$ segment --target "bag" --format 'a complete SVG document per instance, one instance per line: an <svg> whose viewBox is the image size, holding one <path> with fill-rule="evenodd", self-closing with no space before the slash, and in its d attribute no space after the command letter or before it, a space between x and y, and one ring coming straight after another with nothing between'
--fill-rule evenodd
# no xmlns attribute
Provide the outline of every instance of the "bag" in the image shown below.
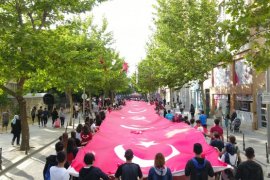
<svg viewBox="0 0 270 180"><path fill-rule="evenodd" d="M49 164L44 175L45 180L50 180L50 171L51 165Z"/></svg>
<svg viewBox="0 0 270 180"><path fill-rule="evenodd" d="M225 169L224 171L227 176L230 180L235 180L235 176L237 171L238 166L237 168L237 163L238 157L236 160L235 164L233 165L230 163L229 154L227 151L225 154L225 161L226 163L231 165L233 168L234 169Z"/></svg>
<svg viewBox="0 0 270 180"><path fill-rule="evenodd" d="M58 118L54 123L54 128L60 128L60 120Z"/></svg>
<svg viewBox="0 0 270 180"><path fill-rule="evenodd" d="M206 162L205 158L203 164L199 164L197 160L194 158L192 158L192 161L197 171L197 177L201 177L202 175L202 170L205 168Z"/></svg>

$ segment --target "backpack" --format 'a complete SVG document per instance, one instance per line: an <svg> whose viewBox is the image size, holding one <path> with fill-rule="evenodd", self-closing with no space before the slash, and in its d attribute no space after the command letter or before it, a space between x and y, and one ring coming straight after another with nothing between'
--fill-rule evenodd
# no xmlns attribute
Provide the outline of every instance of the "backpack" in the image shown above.
<svg viewBox="0 0 270 180"><path fill-rule="evenodd" d="M225 169L224 171L230 180L234 180L235 178L235 177L237 170L237 157L235 163L233 164L230 163L230 159L229 154L227 151L224 155L225 157L225 162L233 167L235 169Z"/></svg>
<svg viewBox="0 0 270 180"><path fill-rule="evenodd" d="M50 180L50 172L51 164L48 164L47 168L44 175L45 180Z"/></svg>
<svg viewBox="0 0 270 180"><path fill-rule="evenodd" d="M197 171L197 177L201 177L202 175L202 171L205 167L206 165L206 161L205 158L203 164L199 164L197 160L196 161L195 157L191 159L193 163L193 164L195 167Z"/></svg>

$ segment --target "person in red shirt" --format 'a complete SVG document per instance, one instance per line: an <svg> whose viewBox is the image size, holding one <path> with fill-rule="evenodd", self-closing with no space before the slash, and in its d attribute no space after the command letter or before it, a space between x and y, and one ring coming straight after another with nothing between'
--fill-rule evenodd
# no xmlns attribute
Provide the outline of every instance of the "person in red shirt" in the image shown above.
<svg viewBox="0 0 270 180"><path fill-rule="evenodd" d="M92 138L92 134L88 126L86 125L84 125L81 133L81 146L83 146L87 145L87 144Z"/></svg>
<svg viewBox="0 0 270 180"><path fill-rule="evenodd" d="M219 134L220 138L220 140L222 140L224 142L223 130L221 126L219 125L220 121L219 119L215 119L214 121L215 125L216 126L213 126L210 130L211 141L212 140L214 139L214 132L217 132Z"/></svg>

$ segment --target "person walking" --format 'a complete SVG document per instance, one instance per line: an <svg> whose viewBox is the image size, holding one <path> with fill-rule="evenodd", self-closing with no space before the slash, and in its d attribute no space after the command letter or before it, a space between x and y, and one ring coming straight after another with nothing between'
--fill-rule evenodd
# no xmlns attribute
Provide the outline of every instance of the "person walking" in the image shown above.
<svg viewBox="0 0 270 180"><path fill-rule="evenodd" d="M37 109L35 105L31 110L31 113L30 111L32 120L32 125L34 125L34 122L36 114L36 111Z"/></svg>
<svg viewBox="0 0 270 180"><path fill-rule="evenodd" d="M213 167L212 166L210 162L202 157L202 155L201 155L203 151L202 146L200 143L195 143L193 149L194 154L195 152L195 157L188 161L185 167L185 176L190 176L190 180L208 180L208 176L213 177L214 175Z"/></svg>
<svg viewBox="0 0 270 180"><path fill-rule="evenodd" d="M163 154L162 153L158 153L155 155L154 166L150 168L148 175L148 180L172 180L172 174L170 168L166 167L165 164L165 158Z"/></svg>
<svg viewBox="0 0 270 180"><path fill-rule="evenodd" d="M61 123L61 127L64 127L65 120L65 116L66 116L63 108L61 107L59 112L59 116Z"/></svg>
<svg viewBox="0 0 270 180"><path fill-rule="evenodd" d="M109 178L100 168L93 166L94 160L95 162L95 157L93 153L86 153L84 157L84 162L86 166L81 169L79 173L79 180L100 180L102 178L104 180L109 180Z"/></svg>
<svg viewBox="0 0 270 180"><path fill-rule="evenodd" d="M224 115L222 109L221 105L215 112L215 118L220 120L220 125L223 126L222 121Z"/></svg>
<svg viewBox="0 0 270 180"><path fill-rule="evenodd" d="M190 109L191 118L193 119L195 115L195 108L193 104L191 104Z"/></svg>
<svg viewBox="0 0 270 180"><path fill-rule="evenodd" d="M13 136L11 144L14 145L15 140L18 140L16 141L18 146L19 144L20 146L20 142L21 126L21 120L20 120L18 115L15 115L13 120L12 121L11 125Z"/></svg>
<svg viewBox="0 0 270 180"><path fill-rule="evenodd" d="M43 126L46 127L48 120L49 116L49 112L46 107L45 109L44 107L44 111L42 113L42 119L43 123L41 123L45 125Z"/></svg>
<svg viewBox="0 0 270 180"><path fill-rule="evenodd" d="M58 162L57 161L57 155L55 155L59 152L63 151L64 149L64 144L60 141L55 144L55 148L56 154L52 154L47 157L46 156L46 161L43 171L43 176L44 180L46 180L50 178L50 168L53 166L57 166ZM64 166L67 169L69 166L70 165L66 162Z"/></svg>
<svg viewBox="0 0 270 180"><path fill-rule="evenodd" d="M52 118L52 128L54 125L55 120L56 121L59 116L58 115L57 109L55 108L54 108L51 114Z"/></svg>
<svg viewBox="0 0 270 180"><path fill-rule="evenodd" d="M50 169L50 180L69 180L70 178L69 174L66 168L65 169L66 157L66 153L62 151L60 151L59 153L58 151L56 158L58 163L57 166L52 166Z"/></svg>
<svg viewBox="0 0 270 180"><path fill-rule="evenodd" d="M167 119L170 121L172 121L174 117L174 116L171 112L171 110L168 110L168 112L165 117Z"/></svg>
<svg viewBox="0 0 270 180"><path fill-rule="evenodd" d="M235 178L238 180L238 179L245 180L264 180L263 171L261 165L260 165L254 161L255 153L253 148L251 147L249 147L245 149L245 154L247 158L247 161L242 162L238 167Z"/></svg>
<svg viewBox="0 0 270 180"><path fill-rule="evenodd" d="M44 126L43 121L42 115L43 117L43 110L41 105L37 112L38 122L39 128L41 123L42 126Z"/></svg>
<svg viewBox="0 0 270 180"><path fill-rule="evenodd" d="M131 149L127 149L125 153L126 163L123 164L119 166L115 174L115 176L116 180L119 180L121 176L121 180L138 180L138 177L141 180L143 179L142 173L141 169L139 165L132 162L133 157L134 155L132 150Z"/></svg>
<svg viewBox="0 0 270 180"><path fill-rule="evenodd" d="M2 113L2 130L4 133L4 127L6 130L7 133L7 130L9 122L9 110L7 110L7 111Z"/></svg>
<svg viewBox="0 0 270 180"><path fill-rule="evenodd" d="M210 132L211 140L215 139L214 138L214 132L217 132L218 133L221 140L222 141L224 141L223 130L221 126L218 124L220 124L220 120L218 119L216 119L214 120L215 126L211 127Z"/></svg>
<svg viewBox="0 0 270 180"><path fill-rule="evenodd" d="M204 113L204 110L201 110L201 115L200 113L199 119L201 122L202 126L207 127L207 117Z"/></svg>

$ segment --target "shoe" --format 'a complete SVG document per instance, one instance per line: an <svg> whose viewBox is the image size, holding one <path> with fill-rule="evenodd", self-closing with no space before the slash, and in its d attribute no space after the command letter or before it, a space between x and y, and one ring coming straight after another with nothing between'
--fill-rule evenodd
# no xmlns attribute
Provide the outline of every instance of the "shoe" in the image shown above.
<svg viewBox="0 0 270 180"><path fill-rule="evenodd" d="M14 141L13 142L12 140L11 145L14 145Z"/></svg>

